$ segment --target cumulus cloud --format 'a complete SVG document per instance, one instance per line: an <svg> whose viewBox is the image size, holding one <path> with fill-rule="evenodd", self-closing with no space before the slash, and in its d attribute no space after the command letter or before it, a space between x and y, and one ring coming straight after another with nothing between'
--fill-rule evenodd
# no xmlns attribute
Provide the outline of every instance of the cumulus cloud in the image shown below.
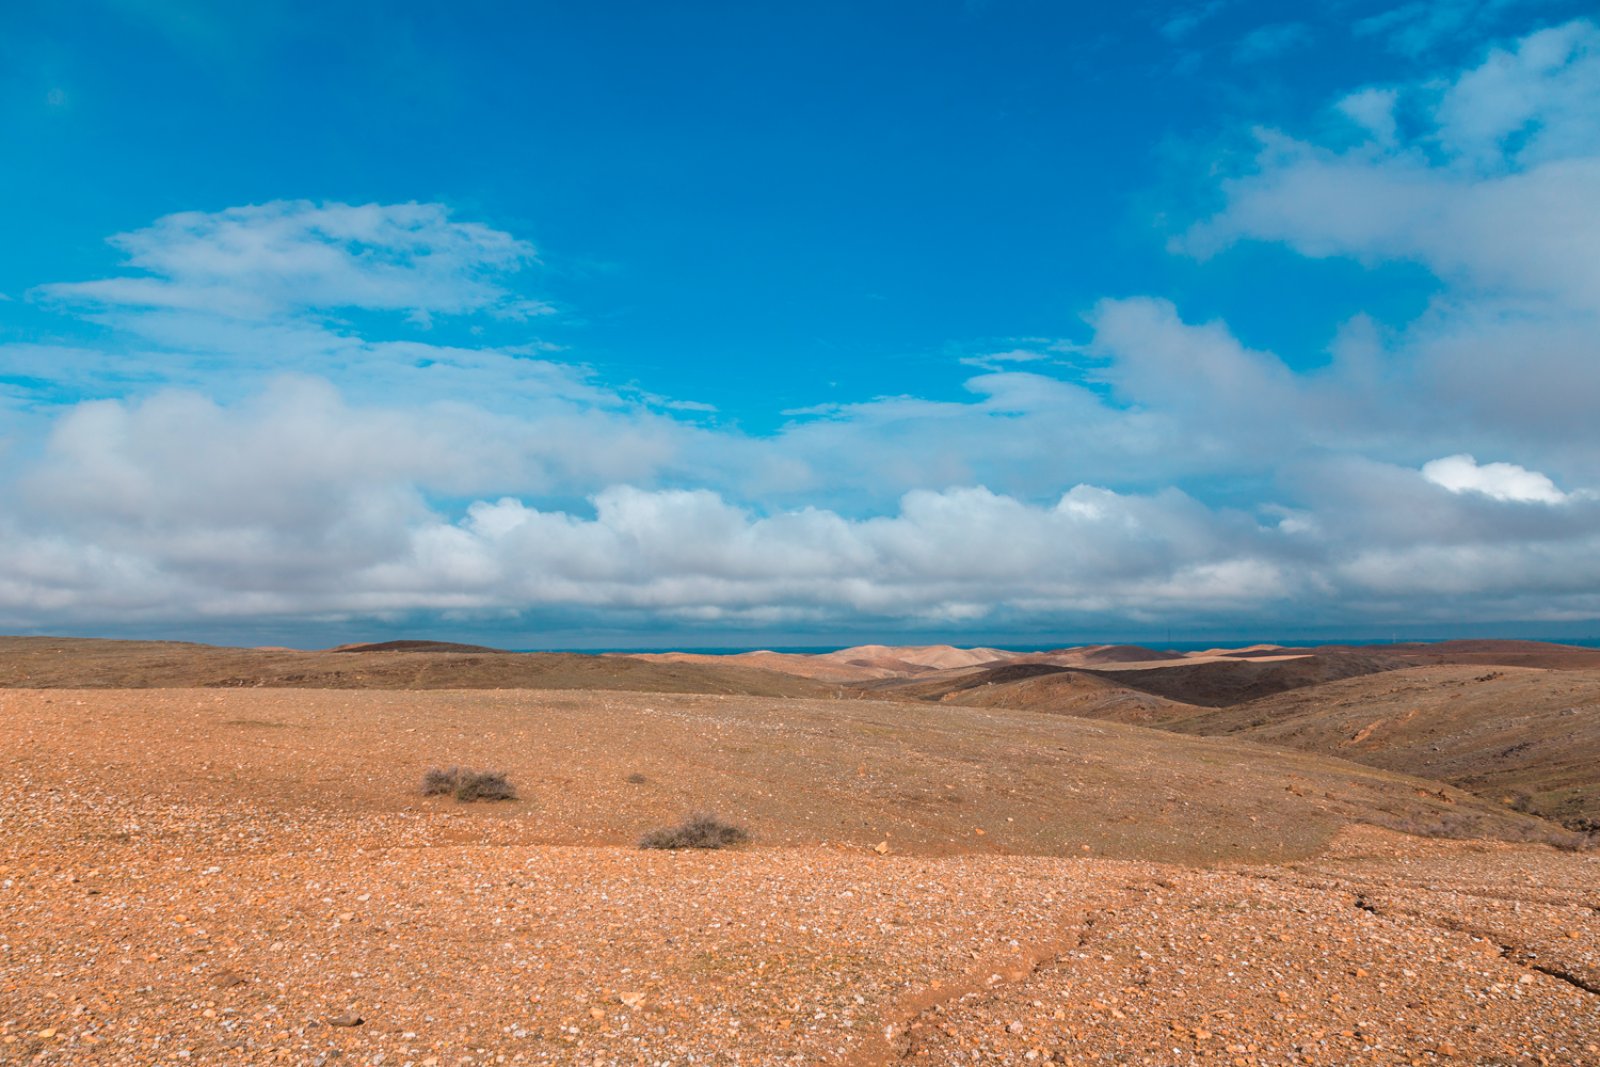
<svg viewBox="0 0 1600 1067"><path fill-rule="evenodd" d="M1444 284L1425 316L1396 328L1380 358L1406 386L1419 421L1452 417L1500 449L1532 448L1586 480L1596 474L1589 413L1600 403L1600 373L1594 341L1600 326L1600 198L1600 26L1582 18L1492 49L1466 70L1409 84L1368 88L1340 98L1336 108L1369 135L1358 145L1320 144L1277 131L1261 131L1259 152L1251 165L1223 183L1224 209L1193 226L1174 247L1204 259L1243 241L1279 242L1310 258L1346 257L1372 266L1402 260L1424 265Z"/></svg>
<svg viewBox="0 0 1600 1067"><path fill-rule="evenodd" d="M1449 83L1435 107L1439 143L1451 156L1476 166L1495 170L1508 163L1526 164L1593 155L1600 147L1600 122L1595 119L1594 104L1600 97L1600 27L1585 19L1529 34L1510 47L1492 48L1484 61Z"/></svg>
<svg viewBox="0 0 1600 1067"><path fill-rule="evenodd" d="M642 613L681 622L769 625L868 618L957 625L998 618L1067 619L1111 616L1155 622L1203 615L1214 620L1286 617L1311 598L1333 613L1369 598L1421 595L1515 601L1536 587L1546 599L1540 611L1571 610L1594 593L1582 561L1600 549L1600 508L1573 495L1563 507L1507 512L1491 493L1440 491L1435 465L1422 472L1377 463L1322 472L1296 521L1206 504L1177 489L1128 494L1082 483L1038 504L977 487L907 492L890 513L853 518L827 508L755 509L708 489L605 488L580 508L540 506L517 497L484 498L447 511L413 491L414 462L366 452L364 426L352 428L345 465L317 470L314 453L328 438L317 433L254 486L228 483L229 462L139 449L113 471L56 499L49 532L4 520L10 553L0 564L0 616L10 624L110 612L119 618L355 616L428 610L487 615L555 607L603 618ZM1479 481L1526 499L1540 476L1511 466L1509 477L1487 464ZM87 440L57 440L54 462L85 467L105 459ZM91 442L104 428L78 428Z"/></svg>
<svg viewBox="0 0 1600 1067"><path fill-rule="evenodd" d="M1600 309L1600 262L1584 252L1600 240L1600 128L1600 26L1581 20L1524 38L1513 50L1495 50L1479 65L1440 86L1431 81L1407 88L1406 97L1432 126L1413 142L1389 147L1397 89L1371 89L1343 98L1339 108L1379 134L1380 144L1348 149L1325 148L1266 130L1254 169L1224 184L1227 206L1220 214L1193 227L1179 247L1208 256L1242 239L1282 241L1309 257L1348 256L1369 261L1402 258L1420 261L1445 279L1479 290L1549 298L1592 311Z"/></svg>
<svg viewBox="0 0 1600 1067"><path fill-rule="evenodd" d="M1458 454L1427 462L1421 470L1427 480L1454 493L1478 493L1496 500L1558 504L1569 499L1547 476L1514 464L1498 462L1479 465L1472 455Z"/></svg>
<svg viewBox="0 0 1600 1067"><path fill-rule="evenodd" d="M1276 242L1307 256L1421 263L1441 282L1435 301L1415 322L1350 321L1316 369L1243 342L1236 330L1155 295L1106 298L1086 311L1087 338L1071 345L1037 340L972 358L964 397L888 396L801 410L765 436L718 425L703 404L614 388L536 337L511 347L422 333L380 336L350 320L473 316L478 323L540 315L546 307L523 290L536 254L525 241L432 205L272 204L170 216L113 241L127 260L115 277L40 286L33 295L49 309L111 325L118 343L0 345L0 623L12 629L144 620L367 617L421 611L480 619L559 609L588 618L827 627L851 618L964 626L1012 621L1328 620L1593 617L1600 605L1592 577L1600 551L1600 459L1591 422L1600 402L1600 156L1597 27L1582 19L1493 49L1463 72L1344 93L1329 103L1348 124L1329 143L1268 131L1251 163L1223 185L1223 209L1185 234L1180 251L1218 257L1242 241Z"/></svg>

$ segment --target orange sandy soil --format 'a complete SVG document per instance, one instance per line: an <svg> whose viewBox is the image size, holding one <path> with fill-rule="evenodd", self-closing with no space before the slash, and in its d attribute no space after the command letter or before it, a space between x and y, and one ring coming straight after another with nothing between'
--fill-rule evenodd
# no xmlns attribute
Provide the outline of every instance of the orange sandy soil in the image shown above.
<svg viewBox="0 0 1600 1067"><path fill-rule="evenodd" d="M0 1063L97 1064L847 1064L1600 1064L1600 857L1529 845L1420 839L1360 825L1366 813L1422 821L1446 809L1475 811L1491 830L1524 826L1446 787L1321 757L1019 711L888 704L622 693L119 690L12 690L0 704ZM755 844L726 853L641 853L630 841L691 807L712 806L752 827ZM458 762L507 770L523 797L505 805L461 805L416 794L423 769Z"/></svg>

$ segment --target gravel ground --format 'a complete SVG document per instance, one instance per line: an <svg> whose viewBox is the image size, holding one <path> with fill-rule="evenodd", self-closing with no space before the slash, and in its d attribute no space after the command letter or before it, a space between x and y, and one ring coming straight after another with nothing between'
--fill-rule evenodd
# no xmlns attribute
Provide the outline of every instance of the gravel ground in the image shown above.
<svg viewBox="0 0 1600 1067"><path fill-rule="evenodd" d="M418 716L401 726L359 702L339 706L350 721L337 742L279 743L301 721L254 692L44 697L22 691L0 711L0 1063L164 1065L258 1063L428 1066L490 1063L620 1065L980 1063L1600 1065L1600 858L1527 845L1430 841L1347 824L1314 855L1208 866L1078 854L1010 855L968 834L939 853L870 846L877 833L797 845L756 844L728 852L648 853L608 839L553 842L516 807L384 798L388 771L353 772L417 729L426 745L481 742L461 718ZM566 776L604 775L618 797L630 797L623 770L574 749Z"/></svg>

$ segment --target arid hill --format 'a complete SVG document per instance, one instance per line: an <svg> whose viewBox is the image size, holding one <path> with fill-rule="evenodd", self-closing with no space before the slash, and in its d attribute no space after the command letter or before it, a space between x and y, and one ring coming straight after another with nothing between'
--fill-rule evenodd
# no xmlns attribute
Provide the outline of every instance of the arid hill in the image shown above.
<svg viewBox="0 0 1600 1067"><path fill-rule="evenodd" d="M1024 654L1022 658L1034 662L1046 662L1060 665L1090 667L1137 663L1159 663L1186 659L1186 654L1170 651L1161 651L1133 645L1095 645L1042 653Z"/></svg>
<svg viewBox="0 0 1600 1067"><path fill-rule="evenodd" d="M915 674L973 667L1013 659L1018 654L989 648L960 649L947 645L921 646L898 646L864 645L819 655L813 658L873 671L897 674Z"/></svg>
<svg viewBox="0 0 1600 1067"><path fill-rule="evenodd" d="M1521 667L1429 666L1337 681L1168 721L1168 728L1193 734L1230 736L1330 755L1440 780L1576 826L1600 827L1600 670L1552 670Z"/></svg>
<svg viewBox="0 0 1600 1067"><path fill-rule="evenodd" d="M1103 720L1138 725L1158 725L1170 719L1193 715L1198 708L1140 690L1089 671L1053 669L1044 666L1019 664L1011 668L989 672L966 679L967 684L925 683L925 692L944 703L972 707L1009 708ZM882 694L904 697L917 695L918 686L911 684Z"/></svg>
<svg viewBox="0 0 1600 1067"><path fill-rule="evenodd" d="M1187 862L1278 860L1314 855L1343 825L1400 824L1429 831L1455 820L1455 832L1519 840L1551 837L1550 824L1439 784L1322 756L1065 716L940 704L657 693L474 690L192 689L163 690L0 690L0 713L8 725L8 771L26 781L53 780L82 796L141 798L155 807L137 819L153 833L168 810L179 823L242 805L291 820L305 815L399 817L417 807L416 784L430 765L488 767L508 773L524 802L478 817L475 831L509 843L630 844L644 831L687 810L709 808L744 822L767 844L807 846L828 842L867 847L886 839L896 851L1075 855ZM117 822L121 801L85 818Z"/></svg>
<svg viewBox="0 0 1600 1067"><path fill-rule="evenodd" d="M1156 700L1133 703L1144 710L1137 721L1148 721L1148 711L1162 705L1172 705L1174 715L1190 714L1190 707L1221 707L1276 693L1316 685L1334 679L1372 674L1406 666L1405 661L1380 655L1356 653L1334 653L1264 661L1214 658L1203 661L1175 660L1168 665L1128 669L1061 666L1029 657L992 666L857 684L864 693L901 698L966 701L956 695L987 690L983 705L1027 707L1033 710L1079 713L1075 701L1090 683L1057 681L1048 686L1036 679L1074 675L1095 680L1101 687L1141 693ZM1071 698L1073 707L1051 705L1046 693L1054 691Z"/></svg>
<svg viewBox="0 0 1600 1067"><path fill-rule="evenodd" d="M607 653L604 658L638 660L643 662L693 664L713 668L728 666L750 667L823 682L854 683L889 677L904 677L907 670L922 674L924 670L905 663L896 668L848 663L824 656L762 651L744 653L715 654L670 652L666 653Z"/></svg>
<svg viewBox="0 0 1600 1067"><path fill-rule="evenodd" d="M402 639L373 643L361 643L338 646L327 651L344 653L365 652L432 652L474 654L509 654L505 650L487 646L428 640Z"/></svg>
<svg viewBox="0 0 1600 1067"><path fill-rule="evenodd" d="M1172 700L1203 706L1222 707L1277 693L1317 685L1337 679L1375 674L1408 665L1406 661L1380 651L1325 652L1285 659L1218 659L1207 662L1177 662L1157 669L1123 670L1108 668L1096 671L1101 677Z"/></svg>
<svg viewBox="0 0 1600 1067"><path fill-rule="evenodd" d="M767 651L721 654L671 652L663 653L611 653L609 657L641 660L647 662L690 663L706 666L750 666L817 680L844 683L866 683L878 680L915 677L1021 659L1022 654L984 648L958 649L951 646L898 646L866 645L818 654L802 654Z"/></svg>
<svg viewBox="0 0 1600 1067"><path fill-rule="evenodd" d="M0 1065L143 1067L156 1063L489 1065L782 1064L882 1067L898 1064L1435 1064L1600 1065L1600 853L1572 851L1588 839L1517 809L1584 793L1599 672L1404 665L1328 682L1315 660L1212 656L1099 671L1013 656L940 668L878 652L855 657L904 667L853 686L722 661L513 654L416 648L305 653L165 644L1 639L0 657ZM1216 666L1306 684L1222 709L1181 703L1129 684L1166 676L1219 693ZM748 829L754 841L730 852L641 852L639 837L701 809ZM517 799L476 805L422 794L424 772L454 765L505 772ZM1540 788L1512 804L1462 770L1494 759L1505 782ZM1384 768L1421 764L1484 795Z"/></svg>
<svg viewBox="0 0 1600 1067"><path fill-rule="evenodd" d="M276 651L228 648L184 643L0 637L0 687L41 688L84 687L109 688L188 687L231 688L440 689L620 689L649 692L697 692L802 697L831 692L831 688L798 676L735 665L649 662L633 658L547 653L523 654L455 648L445 651L376 650L358 647L334 651Z"/></svg>
<svg viewBox="0 0 1600 1067"><path fill-rule="evenodd" d="M1133 670L1055 667L1029 658L985 668L879 681L858 687L874 697L1037 711L1167 728L1196 735L1230 736L1334 756L1442 781L1585 831L1600 827L1600 672L1593 649L1516 641L1472 641L1365 648L1330 646L1313 650L1250 649L1245 652L1298 651L1300 655L1230 658L1226 650L1210 649L1185 661Z"/></svg>
<svg viewBox="0 0 1600 1067"><path fill-rule="evenodd" d="M1552 669L1600 669L1600 649L1535 641L1505 640L1460 640L1431 643L1408 643L1380 646L1384 653L1403 658L1415 665L1440 665L1449 664L1538 667ZM1317 651L1363 651L1359 648L1328 646Z"/></svg>

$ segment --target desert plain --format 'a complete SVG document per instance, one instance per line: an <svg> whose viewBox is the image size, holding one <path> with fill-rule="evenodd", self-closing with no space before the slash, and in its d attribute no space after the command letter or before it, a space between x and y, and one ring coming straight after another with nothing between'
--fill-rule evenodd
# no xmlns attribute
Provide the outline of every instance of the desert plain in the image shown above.
<svg viewBox="0 0 1600 1067"><path fill-rule="evenodd" d="M1177 1064L1600 1064L1600 652L1532 641L1166 652L1106 645L1043 652L866 646L823 655L551 655L404 641L318 652L6 637L0 640L0 1064L626 1065ZM726 850L640 850L640 836L702 810L747 829L751 841ZM421 792L425 772L454 765L504 772L517 799L473 804Z"/></svg>

